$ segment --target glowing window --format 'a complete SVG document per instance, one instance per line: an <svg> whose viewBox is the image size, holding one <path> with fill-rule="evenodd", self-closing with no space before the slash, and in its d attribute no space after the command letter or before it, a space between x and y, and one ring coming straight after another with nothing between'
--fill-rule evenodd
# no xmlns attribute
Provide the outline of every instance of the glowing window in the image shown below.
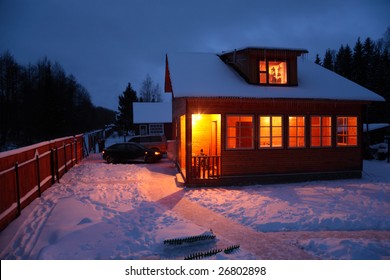
<svg viewBox="0 0 390 280"><path fill-rule="evenodd" d="M259 123L260 124L259 131L260 134L259 139L259 148L280 148L283 146L282 141L282 116L259 116Z"/></svg>
<svg viewBox="0 0 390 280"><path fill-rule="evenodd" d="M332 132L331 117L329 116L312 116L311 119L311 146L314 147L331 147L331 130Z"/></svg>
<svg viewBox="0 0 390 280"><path fill-rule="evenodd" d="M260 61L259 62L259 83L262 84L287 84L287 64L286 62L276 61L270 61L262 60Z"/></svg>
<svg viewBox="0 0 390 280"><path fill-rule="evenodd" d="M305 117L303 116L290 116L289 119L289 134L288 139L289 147L293 148L298 147L305 147Z"/></svg>
<svg viewBox="0 0 390 280"><path fill-rule="evenodd" d="M247 115L231 115L227 117L227 133L226 131L227 139L227 149L253 149L254 128L253 121L253 116Z"/></svg>
<svg viewBox="0 0 390 280"><path fill-rule="evenodd" d="M337 117L337 146L357 146L357 117Z"/></svg>

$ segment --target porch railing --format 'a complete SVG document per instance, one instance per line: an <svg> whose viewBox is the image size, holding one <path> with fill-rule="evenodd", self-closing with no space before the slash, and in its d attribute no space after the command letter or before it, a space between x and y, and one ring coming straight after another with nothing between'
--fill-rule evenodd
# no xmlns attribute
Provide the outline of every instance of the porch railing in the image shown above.
<svg viewBox="0 0 390 280"><path fill-rule="evenodd" d="M216 179L220 177L221 173L221 156L193 156L192 159L192 175L191 175L193 179Z"/></svg>

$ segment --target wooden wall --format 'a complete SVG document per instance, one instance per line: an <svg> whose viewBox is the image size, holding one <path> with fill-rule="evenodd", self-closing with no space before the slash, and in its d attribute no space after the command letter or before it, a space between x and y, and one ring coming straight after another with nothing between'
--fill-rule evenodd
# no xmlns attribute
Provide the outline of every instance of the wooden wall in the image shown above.
<svg viewBox="0 0 390 280"><path fill-rule="evenodd" d="M187 119L190 123L190 116L200 111L204 114L221 114L221 136L222 176L235 176L281 174L296 173L362 171L362 114L365 104L360 102L304 100L270 99L217 98L180 98L174 102L181 112L185 111L183 104L186 104ZM226 133L226 118L227 114L250 114L254 116L255 148L250 150L230 150L226 149L225 137ZM283 148L273 149L258 149L258 143L259 135L258 120L259 115L282 115L284 125ZM308 120L315 115L332 116L333 123L332 130L333 145L329 148L310 148L310 128ZM358 116L358 145L354 147L336 147L336 116ZM297 115L306 117L306 148L288 148L287 142L288 138L288 116ZM187 130L187 162L190 162L191 150L191 133ZM186 123L189 131L191 125Z"/></svg>

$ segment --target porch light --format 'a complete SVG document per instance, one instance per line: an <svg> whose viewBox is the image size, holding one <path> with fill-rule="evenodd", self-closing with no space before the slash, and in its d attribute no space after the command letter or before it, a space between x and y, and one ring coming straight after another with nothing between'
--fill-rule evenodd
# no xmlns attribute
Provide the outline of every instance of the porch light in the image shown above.
<svg viewBox="0 0 390 280"><path fill-rule="evenodd" d="M195 124L202 119L202 115L199 113L197 114L192 114L192 122L193 126Z"/></svg>

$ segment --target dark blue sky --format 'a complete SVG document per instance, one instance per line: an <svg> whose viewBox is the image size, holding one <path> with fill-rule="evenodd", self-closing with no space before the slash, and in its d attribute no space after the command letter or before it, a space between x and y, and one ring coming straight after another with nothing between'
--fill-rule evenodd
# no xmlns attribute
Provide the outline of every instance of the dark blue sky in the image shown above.
<svg viewBox="0 0 390 280"><path fill-rule="evenodd" d="M171 0L0 0L0 53L9 50L19 64L35 63L45 56L63 66L67 74L73 74L79 82L87 88L91 95L94 104L116 110L118 105L118 97L130 81L137 92L148 73L163 88L165 53L181 51L219 52L247 46L266 46L304 48L309 50L309 59L313 60L317 52L322 58L327 48L338 50L341 44L348 44L353 47L358 37L376 40L382 37L390 23L390 0L329 0L325 1L285 0L274 1L252 0L199 0L193 1Z"/></svg>

